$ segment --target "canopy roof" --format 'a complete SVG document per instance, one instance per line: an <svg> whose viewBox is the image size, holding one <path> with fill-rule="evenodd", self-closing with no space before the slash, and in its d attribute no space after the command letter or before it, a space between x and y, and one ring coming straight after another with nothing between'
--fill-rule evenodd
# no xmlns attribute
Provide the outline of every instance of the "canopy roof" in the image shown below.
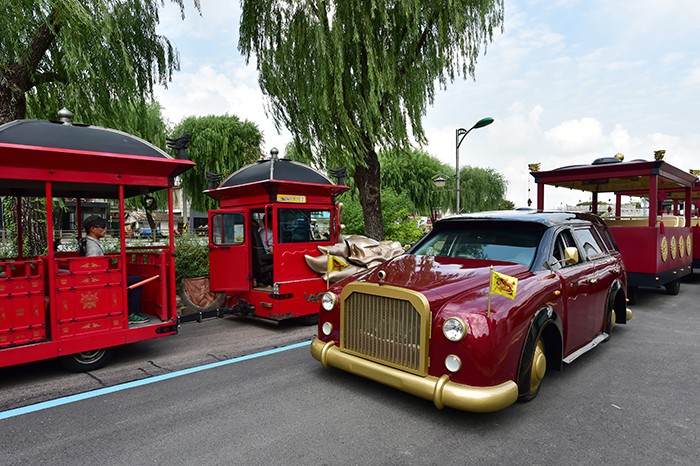
<svg viewBox="0 0 700 466"><path fill-rule="evenodd" d="M334 196L349 189L347 186L336 184L323 174L303 164L290 160L273 158L265 160L260 160L244 167L233 173L216 188L205 191L206 194L218 200L230 199L240 197L250 197L263 194L274 194L278 193L320 195Z"/></svg>
<svg viewBox="0 0 700 466"><path fill-rule="evenodd" d="M658 191L671 190L684 193L685 188L693 187L696 181L696 177L663 161L653 161L635 160L628 162L623 162L618 159L603 159L590 165L569 166L547 171L532 171L531 174L538 184L542 184L598 193L611 193L642 196L648 196L650 188L650 179L654 176L658 176Z"/></svg>
<svg viewBox="0 0 700 466"><path fill-rule="evenodd" d="M57 197L87 197L118 198L118 185L124 185L127 197L162 189L172 184L175 176L194 166L194 161L175 159L157 147L135 136L115 130L100 127L41 120L17 120L0 126L0 195L44 197L46 181L52 181L52 194Z"/></svg>

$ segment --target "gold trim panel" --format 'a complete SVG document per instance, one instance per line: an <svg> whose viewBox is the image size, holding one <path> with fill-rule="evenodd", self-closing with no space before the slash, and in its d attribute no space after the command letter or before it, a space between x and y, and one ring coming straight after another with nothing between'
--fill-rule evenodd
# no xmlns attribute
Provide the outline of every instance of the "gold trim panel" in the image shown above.
<svg viewBox="0 0 700 466"><path fill-rule="evenodd" d="M432 317L428 301L421 293L394 286L360 282L355 282L344 286L340 298L340 350L371 361L418 375L427 375L429 364L429 343L431 332Z"/></svg>
<svg viewBox="0 0 700 466"><path fill-rule="evenodd" d="M383 384L421 398L432 401L438 409L448 407L473 412L493 412L507 407L515 402L518 397L518 391L517 384L513 381L507 381L499 385L488 387L474 387L456 383L451 381L448 375L444 375L439 378L432 376L419 376L367 360L342 351L337 347L333 341L325 343L316 337L312 342L310 348L312 356L326 368L330 366Z"/></svg>

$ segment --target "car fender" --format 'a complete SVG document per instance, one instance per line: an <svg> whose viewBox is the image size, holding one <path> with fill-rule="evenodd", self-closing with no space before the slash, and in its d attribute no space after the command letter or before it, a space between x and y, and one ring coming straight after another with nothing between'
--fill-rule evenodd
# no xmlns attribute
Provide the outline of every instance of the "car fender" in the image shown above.
<svg viewBox="0 0 700 466"><path fill-rule="evenodd" d="M615 279L611 285L608 296L606 310L606 317L613 308L616 310L616 317L615 322L621 324L626 324L627 320L626 303L623 284L619 279ZM623 293L618 297L618 293Z"/></svg>
<svg viewBox="0 0 700 466"><path fill-rule="evenodd" d="M525 395L529 387L530 369L530 363L524 359L529 357L533 352L538 336L543 335L548 366L560 371L562 367L563 350L562 337L563 333L561 320L556 311L551 305L547 304L539 309L535 314L531 321L521 353L518 371L517 383L520 391L520 395Z"/></svg>

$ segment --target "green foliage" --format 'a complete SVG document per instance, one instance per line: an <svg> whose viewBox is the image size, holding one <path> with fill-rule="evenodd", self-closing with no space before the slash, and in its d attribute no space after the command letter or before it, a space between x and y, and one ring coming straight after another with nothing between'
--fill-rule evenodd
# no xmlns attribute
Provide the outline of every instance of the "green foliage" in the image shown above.
<svg viewBox="0 0 700 466"><path fill-rule="evenodd" d="M208 188L206 172L220 174L225 178L240 168L257 160L261 157L262 134L256 125L246 120L242 122L238 117L231 115L217 116L212 115L203 117L190 116L181 121L172 131L172 137L177 137L188 133L191 137L191 143L188 152L189 158L198 164L195 168L187 171L181 176L183 189L186 197L192 200L192 209L203 212L216 207L216 203L210 198L201 192Z"/></svg>
<svg viewBox="0 0 700 466"><path fill-rule="evenodd" d="M473 76L478 55L493 37L493 29L501 26L503 19L503 0L438 1L400 0L389 2L353 2L330 0L312 0L304 2L290 2L286 0L242 0L239 49L248 58L256 54L261 87L271 100L271 112L276 122L289 128L295 136L314 147L339 155L347 149L361 161L370 144L406 146L408 141L407 127L411 127L418 141L424 141L422 120L427 104L433 103L436 85L446 86L456 75Z"/></svg>
<svg viewBox="0 0 700 466"><path fill-rule="evenodd" d="M422 236L422 231L418 228L416 219L412 218L415 208L407 196L398 194L392 188L382 191L383 203L383 220L385 227L385 240L398 241L405 245L414 242ZM362 208L358 200L349 192L342 195L337 199L343 203L341 223L345 225L344 235L356 234L365 235L365 231L362 213Z"/></svg>
<svg viewBox="0 0 700 466"><path fill-rule="evenodd" d="M405 195L415 207L418 212L428 212L437 207L447 209L454 204L454 190L439 194L432 178L439 174L448 174L454 172L451 167L423 151L412 149L403 150L396 149L381 152L379 156L382 169L382 176L381 183L384 188L390 188L397 192Z"/></svg>
<svg viewBox="0 0 700 466"><path fill-rule="evenodd" d="M187 233L181 236L175 240L175 249L176 253L175 257L176 281L179 283L182 278L193 278L207 276L209 275L209 253L208 244L205 238L199 238L192 234Z"/></svg>
<svg viewBox="0 0 700 466"><path fill-rule="evenodd" d="M340 195L335 199L343 204L343 207L341 215L341 223L345 225L345 229L343 230L343 234L356 234L365 235L365 231L362 208L356 194L353 197L353 192L349 191Z"/></svg>
<svg viewBox="0 0 700 466"><path fill-rule="evenodd" d="M501 202L504 198L506 191L508 182L502 174L493 169L489 168L471 167L461 167L460 173L461 183L461 204L463 212L476 212L496 210Z"/></svg>
<svg viewBox="0 0 700 466"><path fill-rule="evenodd" d="M0 5L0 21L2 31L0 51L0 99L10 99L13 105L0 115L0 121L25 117L24 94L29 91L36 114L50 110L52 118L59 107L65 106L80 110L84 122L102 121L115 113L114 106L117 100L139 106L151 95L155 83L166 85L173 72L179 68L177 52L167 38L158 34L156 29L159 21L158 8L165 0L98 0L87 2L76 0L17 0ZM179 5L184 19L184 0L171 0ZM199 0L193 0L195 7L199 10Z"/></svg>
<svg viewBox="0 0 700 466"><path fill-rule="evenodd" d="M511 201L506 199L502 199L498 205L497 210L511 210L515 209L515 204Z"/></svg>
<svg viewBox="0 0 700 466"><path fill-rule="evenodd" d="M393 189L387 189L382 192L383 202L383 219L385 227L385 239L393 241L399 241L402 245L411 244L421 237L422 233L417 224L417 219L412 216L415 211L415 207L406 194L397 194Z"/></svg>

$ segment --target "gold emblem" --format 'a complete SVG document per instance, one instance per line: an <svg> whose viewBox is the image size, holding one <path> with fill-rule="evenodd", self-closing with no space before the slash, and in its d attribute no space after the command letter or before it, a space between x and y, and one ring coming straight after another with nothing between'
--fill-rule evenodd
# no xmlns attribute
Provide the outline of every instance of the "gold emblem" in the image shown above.
<svg viewBox="0 0 700 466"><path fill-rule="evenodd" d="M540 168L541 164L542 163L530 163L532 164L528 164L528 167L531 172L538 172Z"/></svg>
<svg viewBox="0 0 700 466"><path fill-rule="evenodd" d="M668 255L668 242L666 237L663 237L661 243L661 250L660 248L662 262L663 261L664 263L667 259Z"/></svg>
<svg viewBox="0 0 700 466"><path fill-rule="evenodd" d="M677 255L677 245L676 238L674 235L671 240L670 248L671 256L672 259L675 260Z"/></svg>
<svg viewBox="0 0 700 466"><path fill-rule="evenodd" d="M84 309L89 309L96 308L99 300L97 292L85 292L87 293L82 293L81 298L81 304Z"/></svg>
<svg viewBox="0 0 700 466"><path fill-rule="evenodd" d="M684 257L685 253L685 244L684 237L682 236L680 236L678 240L678 250L680 257Z"/></svg>
<svg viewBox="0 0 700 466"><path fill-rule="evenodd" d="M102 267L96 262L86 262L80 266L81 269L90 268L97 268Z"/></svg>
<svg viewBox="0 0 700 466"><path fill-rule="evenodd" d="M97 323L93 322L94 323L89 323L80 328L83 330L89 330L94 329L101 328L101 325Z"/></svg>
<svg viewBox="0 0 700 466"><path fill-rule="evenodd" d="M99 279L93 277L89 277L81 281L82 284L89 284L97 282L99 282Z"/></svg>
<svg viewBox="0 0 700 466"><path fill-rule="evenodd" d="M696 169L690 169L689 172L692 175L696 177L700 177L700 170Z"/></svg>

